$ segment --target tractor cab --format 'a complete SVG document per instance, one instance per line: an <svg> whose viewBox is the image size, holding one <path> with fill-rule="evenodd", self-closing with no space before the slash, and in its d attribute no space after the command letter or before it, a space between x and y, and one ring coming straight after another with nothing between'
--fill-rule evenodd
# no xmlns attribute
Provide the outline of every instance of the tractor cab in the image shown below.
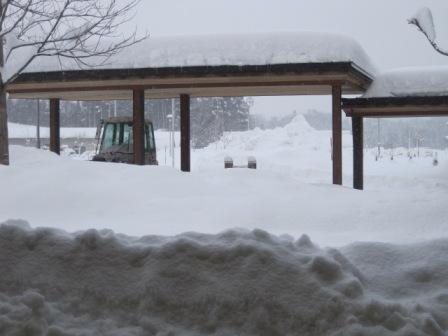
<svg viewBox="0 0 448 336"><path fill-rule="evenodd" d="M129 163L130 164L134 163L133 142L133 119L130 117L114 117L101 120L101 121L97 128L96 137L97 144L95 156L93 157L93 161L95 161ZM156 151L153 127L152 122L145 120L144 131L145 155L145 165L157 165Z"/></svg>

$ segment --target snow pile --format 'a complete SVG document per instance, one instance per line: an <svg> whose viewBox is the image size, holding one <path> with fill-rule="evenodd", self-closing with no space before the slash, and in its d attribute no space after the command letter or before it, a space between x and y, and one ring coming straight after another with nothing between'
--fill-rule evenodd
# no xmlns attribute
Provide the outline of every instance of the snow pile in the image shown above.
<svg viewBox="0 0 448 336"><path fill-rule="evenodd" d="M369 278L337 250L331 249L324 250L315 246L306 235L295 241L289 236L276 237L259 230L250 231L234 230L214 235L188 233L173 237L150 236L135 238L115 234L108 230L98 231L92 230L72 234L50 229L31 229L24 223L10 223L0 226L0 331L2 335L41 335L58 336L97 335L101 334L126 336L153 335L305 335L443 335L448 326L447 283L447 261L440 256L446 255L446 242L434 246L431 250L438 258L427 266L432 268L429 275L405 258L400 265L390 276L397 280L404 278L408 271L411 277L403 283L384 283L380 288L397 287L403 292L411 288L419 288L420 297L414 292L411 300L400 300L396 294L383 295L377 287L381 285L375 277ZM377 255L384 256L383 246L367 245L360 248L361 253L370 248L369 254L356 254L357 245L348 248L367 269L369 259ZM382 258L371 268L370 273L383 261L386 268L396 266Z"/></svg>
<svg viewBox="0 0 448 336"><path fill-rule="evenodd" d="M299 114L286 126L268 130L263 130L258 128L248 131L226 133L219 141L202 150L198 150L193 158L196 170L209 169L213 164L215 168L222 166L223 158L227 156L232 158L236 164L247 163L247 157L254 156L257 160L258 166L262 169L285 173L299 170L306 173L302 178L307 179L309 174L316 176L322 175L322 181L328 180L328 170L331 166L331 141L331 131L317 131L310 126L303 115ZM351 142L351 135L347 132L343 132L345 149Z"/></svg>
<svg viewBox="0 0 448 336"><path fill-rule="evenodd" d="M423 67L401 68L392 70L379 74L375 79L363 97L367 98L382 97L395 97L418 96L443 96L448 95L448 66L435 66L431 67Z"/></svg>
<svg viewBox="0 0 448 336"><path fill-rule="evenodd" d="M297 115L289 124L284 127L270 130L262 130L258 128L249 131L237 132L230 132L224 135L224 137L217 143L226 147L224 148L230 152L234 150L256 151L261 149L266 150L270 150L281 147L285 148L303 145L319 145L311 138L316 138L317 132L308 124L303 115ZM210 146L212 149L215 144L211 144Z"/></svg>
<svg viewBox="0 0 448 336"><path fill-rule="evenodd" d="M352 62L373 75L376 71L369 58L360 45L350 37L326 33L301 32L248 34L230 35L151 37L147 40L130 47L124 52L111 58L103 68L148 68L169 67L241 65L257 65L297 63L346 62ZM58 59L52 58L42 58L27 67L27 72L62 70ZM78 67L73 61L65 60L63 70L78 69Z"/></svg>

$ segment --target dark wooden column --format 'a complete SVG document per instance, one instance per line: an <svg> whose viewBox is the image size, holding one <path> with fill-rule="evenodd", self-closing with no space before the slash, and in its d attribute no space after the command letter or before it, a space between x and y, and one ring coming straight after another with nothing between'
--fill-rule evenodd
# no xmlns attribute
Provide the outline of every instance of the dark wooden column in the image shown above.
<svg viewBox="0 0 448 336"><path fill-rule="evenodd" d="M341 85L336 85L332 87L332 149L333 171L333 184L342 185L342 109L341 105L342 93Z"/></svg>
<svg viewBox="0 0 448 336"><path fill-rule="evenodd" d="M50 151L55 153L59 155L60 153L60 99L50 99Z"/></svg>
<svg viewBox="0 0 448 336"><path fill-rule="evenodd" d="M144 165L145 163L144 123L144 89L139 89L137 90L133 90L133 146L134 160L134 164L139 165Z"/></svg>
<svg viewBox="0 0 448 336"><path fill-rule="evenodd" d="M183 93L180 97L180 120L181 142L181 171L186 172L191 172L190 143L190 96Z"/></svg>
<svg viewBox="0 0 448 336"><path fill-rule="evenodd" d="M363 145L363 118L358 116L352 118L352 123L353 145L353 184L354 188L359 190L363 190Z"/></svg>

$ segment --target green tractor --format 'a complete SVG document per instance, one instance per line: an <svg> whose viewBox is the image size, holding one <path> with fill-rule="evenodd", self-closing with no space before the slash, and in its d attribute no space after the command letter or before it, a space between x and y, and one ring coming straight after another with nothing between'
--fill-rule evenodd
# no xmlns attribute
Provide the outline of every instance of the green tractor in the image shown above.
<svg viewBox="0 0 448 336"><path fill-rule="evenodd" d="M96 151L93 161L126 163L134 164L133 141L133 119L130 117L111 117L101 121L97 128L96 137ZM157 165L156 151L153 127L152 122L145 120L144 130L145 156L145 165Z"/></svg>

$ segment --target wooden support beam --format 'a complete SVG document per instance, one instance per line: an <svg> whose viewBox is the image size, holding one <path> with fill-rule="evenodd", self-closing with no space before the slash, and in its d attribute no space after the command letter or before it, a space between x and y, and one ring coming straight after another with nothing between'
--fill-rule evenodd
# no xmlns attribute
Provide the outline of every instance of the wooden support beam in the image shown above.
<svg viewBox="0 0 448 336"><path fill-rule="evenodd" d="M352 123L353 145L353 183L354 189L363 190L363 153L364 155L363 146L364 148L363 141L363 117L352 117Z"/></svg>
<svg viewBox="0 0 448 336"><path fill-rule="evenodd" d="M133 146L134 160L134 164L139 165L144 165L145 163L144 123L144 90L133 90Z"/></svg>
<svg viewBox="0 0 448 336"><path fill-rule="evenodd" d="M180 117L181 139L181 171L186 172L191 172L190 143L190 96L183 93L180 97Z"/></svg>
<svg viewBox="0 0 448 336"><path fill-rule="evenodd" d="M50 99L50 151L55 153L59 155L60 153L60 99Z"/></svg>
<svg viewBox="0 0 448 336"><path fill-rule="evenodd" d="M333 184L342 185L342 109L341 105L342 95L342 90L341 85L336 85L332 87L332 148L333 170Z"/></svg>

